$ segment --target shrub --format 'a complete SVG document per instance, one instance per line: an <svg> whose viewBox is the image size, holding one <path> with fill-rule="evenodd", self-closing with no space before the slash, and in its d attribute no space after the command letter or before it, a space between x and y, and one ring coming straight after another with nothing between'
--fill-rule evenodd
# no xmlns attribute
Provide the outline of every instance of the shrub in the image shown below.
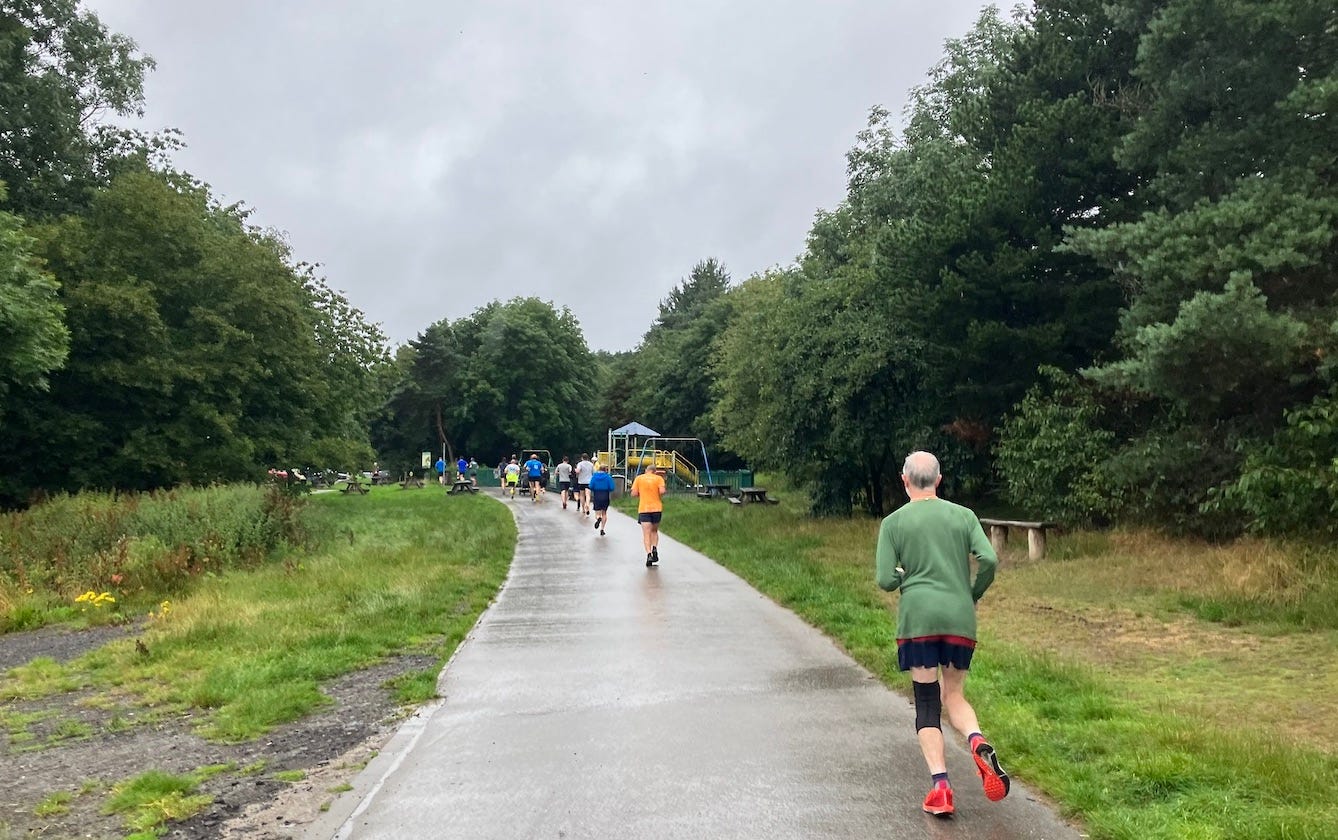
<svg viewBox="0 0 1338 840"><path fill-rule="evenodd" d="M1042 517L1055 518L1071 523L1088 523L1101 518L1110 506L1097 483L1098 466L1114 452L1114 434L1100 426L1101 410L1088 388L1081 381L1052 367L1041 370L1044 381L1031 389L1011 415L1004 420L996 450L996 467L1004 483L1003 494L1009 503Z"/></svg>
<svg viewBox="0 0 1338 840"><path fill-rule="evenodd" d="M144 494L85 493L58 496L25 511L0 514L0 630L35 625L34 605L46 605L41 612L50 620L62 617L55 610L89 589L116 595L118 610L127 598L153 603L186 587L195 576L262 561L286 546L303 542L302 500L280 490L245 484L197 489L188 488Z"/></svg>
<svg viewBox="0 0 1338 840"><path fill-rule="evenodd" d="M1238 478L1222 486L1205 507L1211 511L1237 507L1249 516L1249 529L1259 533L1308 535L1331 538L1338 535L1338 388L1306 406L1287 412L1285 426L1269 441L1250 450Z"/></svg>

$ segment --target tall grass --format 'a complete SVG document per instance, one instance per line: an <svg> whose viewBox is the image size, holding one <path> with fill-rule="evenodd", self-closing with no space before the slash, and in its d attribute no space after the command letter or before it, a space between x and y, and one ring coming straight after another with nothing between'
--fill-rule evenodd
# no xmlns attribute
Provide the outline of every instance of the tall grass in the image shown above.
<svg viewBox="0 0 1338 840"><path fill-rule="evenodd" d="M1338 724L1338 708L1327 701L1338 681L1333 665L1338 637L1307 628L1329 626L1327 605L1310 606L1306 589L1333 585L1310 549L1253 541L1225 547L1170 540L1149 533L1069 534L1052 541L1050 558L1037 564L1024 561L1025 549L1010 549L995 587L982 603L983 645L972 670L968 693L1013 772L1050 795L1095 838L1331 838L1338 823L1338 756L1322 734ZM666 499L665 532L712 557L828 634L889 685L906 692L909 683L895 668L895 595L884 595L873 585L873 552L878 522L871 519L817 521L803 515L803 502L791 493L780 507L737 507L674 498ZM1267 621L1252 634L1198 622L1184 610L1189 602L1243 604ZM1266 651L1307 650L1311 659L1274 659ZM1279 715L1279 710L1300 696L1304 716ZM1216 657L1216 645L1243 649L1240 655ZM1137 633L1123 631L1120 622L1136 624Z"/></svg>
<svg viewBox="0 0 1338 840"><path fill-rule="evenodd" d="M137 494L85 493L59 496L25 511L0 514L0 633L72 618L114 620L130 610L176 595L198 577L254 564L303 539L299 501L269 488L238 485ZM118 603L80 613L73 599L87 591L108 592Z"/></svg>
<svg viewBox="0 0 1338 840"><path fill-rule="evenodd" d="M79 685L98 691L115 687L117 695L154 708L157 712L195 710L203 735L225 741L245 740L329 703L320 683L400 652L417 651L443 658L455 648L501 585L515 548L515 527L507 508L481 496L445 499L438 493L375 487L368 496L325 495L312 498L306 520L317 546L307 551L292 550L283 563L223 572L202 580L145 628L139 649L132 640L113 643L67 664L38 660L8 673L0 698L41 696ZM432 685L439 664L424 673L418 689Z"/></svg>

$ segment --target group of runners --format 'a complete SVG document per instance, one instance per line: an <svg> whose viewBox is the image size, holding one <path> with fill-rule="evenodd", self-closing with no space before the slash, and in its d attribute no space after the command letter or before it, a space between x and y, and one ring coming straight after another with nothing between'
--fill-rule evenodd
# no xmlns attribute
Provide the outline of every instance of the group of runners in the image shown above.
<svg viewBox="0 0 1338 840"><path fill-rule="evenodd" d="M882 590L899 591L896 638L899 669L911 675L916 715L916 735L932 781L922 810L935 816L951 816L955 810L953 791L947 772L941 717L945 711L955 730L966 734L970 752L988 800L999 801L1007 796L1011 783L963 691L976 645L976 604L993 582L998 558L973 511L937 497L941 476L939 461L929 452L916 451L907 456L901 475L908 502L881 522L876 549L876 583ZM602 536L614 483L607 466L597 468L585 453L574 467L565 455L555 469L564 510L574 499L578 515L596 514L594 526ZM632 483L628 494L638 499L638 521L641 527L647 568L659 563L658 540L666 483L653 462ZM536 452L523 466L536 504L542 495L546 478ZM506 468L507 485L513 498L522 471L514 456ZM977 568L973 579L969 560L974 556Z"/></svg>
<svg viewBox="0 0 1338 840"><path fill-rule="evenodd" d="M607 465L596 466L587 453L582 453L577 464L571 464L569 456L563 455L559 464L554 469L563 510L574 503L577 514L587 516L594 514L594 529L604 537L612 493L616 485ZM663 509L662 499L668 487L655 464L648 464L643 473L633 480L629 493L638 500L638 520L642 530L647 568L659 563L659 527ZM502 469L503 493L514 499L523 479L529 489L532 503L538 504L547 491L547 468L535 452L522 465L514 454Z"/></svg>

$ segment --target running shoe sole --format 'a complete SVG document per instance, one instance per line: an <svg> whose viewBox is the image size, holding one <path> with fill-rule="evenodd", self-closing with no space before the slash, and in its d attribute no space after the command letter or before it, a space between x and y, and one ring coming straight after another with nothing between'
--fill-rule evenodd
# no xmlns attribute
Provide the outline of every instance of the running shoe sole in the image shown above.
<svg viewBox="0 0 1338 840"><path fill-rule="evenodd" d="M986 798L992 801L1000 801L1008 795L1010 787L1010 781L1008 776L1001 766L993 747L986 743L981 743L972 754L982 781Z"/></svg>

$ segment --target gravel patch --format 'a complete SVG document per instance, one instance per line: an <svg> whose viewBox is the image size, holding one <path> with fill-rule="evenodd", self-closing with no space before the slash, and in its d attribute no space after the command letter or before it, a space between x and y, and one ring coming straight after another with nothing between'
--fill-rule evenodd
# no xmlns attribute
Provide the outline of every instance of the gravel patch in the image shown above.
<svg viewBox="0 0 1338 840"><path fill-rule="evenodd" d="M32 701L17 700L0 703L0 720L22 720L24 725L0 728L0 838L123 838L127 833L121 817L99 812L107 784L154 769L181 774L212 764L234 764L239 771L220 774L202 784L201 791L215 797L210 808L190 819L170 826L164 837L188 840L239 838L286 840L300 833L379 750L409 710L397 706L384 683L397 675L434 666L437 660L429 656L401 656L334 680L322 687L333 702L313 715L275 729L255 741L229 745L208 742L194 734L196 717L190 714L162 715L109 694L78 691ZM42 656L65 661L137 630L133 626L73 630L50 628L0 636L0 683L4 671ZM40 817L35 810L46 797L62 790L74 794L67 813ZM273 778L278 771L302 771L303 779L289 783ZM264 768L245 776L239 770L260 763Z"/></svg>

